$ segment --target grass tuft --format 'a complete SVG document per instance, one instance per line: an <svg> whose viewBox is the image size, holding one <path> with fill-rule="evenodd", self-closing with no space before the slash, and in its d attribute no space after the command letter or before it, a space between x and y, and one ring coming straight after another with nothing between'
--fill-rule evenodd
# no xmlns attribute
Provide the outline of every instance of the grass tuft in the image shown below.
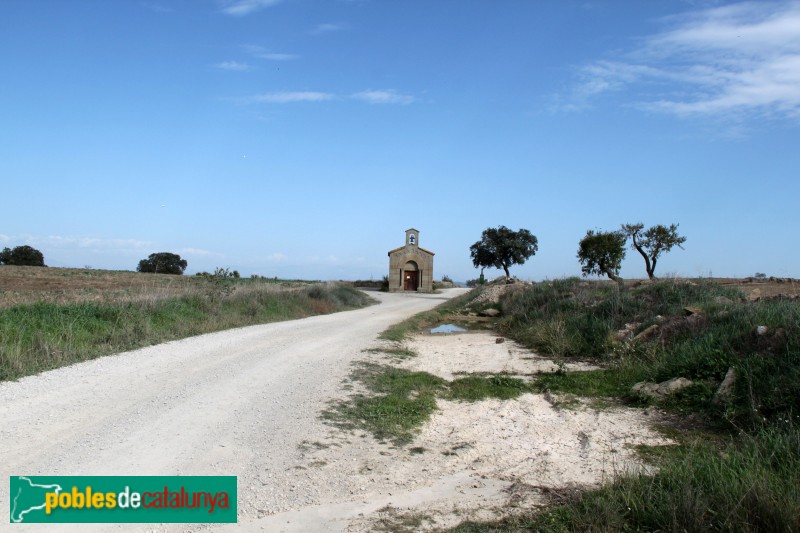
<svg viewBox="0 0 800 533"><path fill-rule="evenodd" d="M502 375L488 377L478 376L469 376L457 379L450 383L449 399L468 401L479 401L488 398L495 398L503 400L518 398L521 394L532 391L530 385L524 381L520 379Z"/></svg>
<svg viewBox="0 0 800 533"><path fill-rule="evenodd" d="M413 372L396 368L368 363L364 363L357 367L352 377L362 382L370 393L358 394L346 401L334 404L323 416L338 426L350 429L357 428L369 431L379 440L388 439L399 445L410 442L416 431L430 416L436 409L436 394L445 387L447 381L425 372Z"/></svg>

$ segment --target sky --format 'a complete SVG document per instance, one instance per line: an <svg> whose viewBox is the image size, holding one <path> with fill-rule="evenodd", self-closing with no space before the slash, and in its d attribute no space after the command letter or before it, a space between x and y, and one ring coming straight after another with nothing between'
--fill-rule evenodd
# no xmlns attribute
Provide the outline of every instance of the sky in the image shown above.
<svg viewBox="0 0 800 533"><path fill-rule="evenodd" d="M305 279L379 279L388 272L388 250L404 245L405 229L419 229L419 245L434 252L434 278L473 279L480 273L471 263L469 248L488 227L528 228L538 239L538 253L510 272L521 279L540 280L581 274L576 249L587 230L616 230L623 223L677 224L687 243L660 258L656 275L742 277L756 274L800 277L800 1L741 2L660 0L131 0L1 0L0 9L0 247L28 244L42 251L49 266L134 270L139 261L154 252L173 251L190 263L186 274L223 267L242 273ZM645 278L644 260L629 249L620 275Z"/></svg>

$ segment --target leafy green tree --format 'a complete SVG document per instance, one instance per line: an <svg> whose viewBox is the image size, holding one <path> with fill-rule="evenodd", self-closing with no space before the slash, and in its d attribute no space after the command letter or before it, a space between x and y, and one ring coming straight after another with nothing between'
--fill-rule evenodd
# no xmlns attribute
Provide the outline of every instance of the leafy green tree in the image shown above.
<svg viewBox="0 0 800 533"><path fill-rule="evenodd" d="M4 248L0 255L0 264L23 266L36 266L45 267L43 254L38 250L27 245L22 245L12 249Z"/></svg>
<svg viewBox="0 0 800 533"><path fill-rule="evenodd" d="M619 275L622 261L626 254L625 245L627 236L622 232L607 232L588 230L586 236L580 241L577 256L582 266L581 270L584 276L595 275L606 275L612 280L619 284L620 289L624 289L624 281Z"/></svg>
<svg viewBox="0 0 800 533"><path fill-rule="evenodd" d="M482 232L482 239L469 247L473 264L477 268L481 268L481 273L485 267L493 267L504 270L507 279L510 279L509 267L516 264L524 264L527 259L534 255L538 249L538 239L528 229L521 229L515 232L504 226L496 228L488 228Z"/></svg>
<svg viewBox="0 0 800 533"><path fill-rule="evenodd" d="M182 259L179 255L165 252L151 254L147 259L141 260L136 268L138 272L182 275L188 265L187 261Z"/></svg>
<svg viewBox="0 0 800 533"><path fill-rule="evenodd" d="M668 252L675 246L683 249L682 245L687 238L677 234L678 224L673 224L668 227L657 225L643 231L645 225L639 224L622 224L622 231L626 237L632 239L632 248L638 251L644 259L648 276L651 280L655 279L654 271L660 255Z"/></svg>

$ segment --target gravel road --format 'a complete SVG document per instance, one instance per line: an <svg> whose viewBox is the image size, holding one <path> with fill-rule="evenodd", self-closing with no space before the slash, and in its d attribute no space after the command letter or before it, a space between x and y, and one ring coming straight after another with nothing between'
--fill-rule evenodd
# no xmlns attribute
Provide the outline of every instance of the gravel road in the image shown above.
<svg viewBox="0 0 800 533"><path fill-rule="evenodd" d="M378 333L390 325L463 292L453 288L441 294L399 294L371 293L381 304L359 310L209 334L98 359L0 385L0 466L3 476L16 475L237 475L239 490L239 516L244 526L258 517L299 508L315 502L313 492L296 490L292 474L299 450L319 433L319 414L332 398L343 397L342 382L349 374L349 365L374 343ZM0 482L0 523L9 524L8 482ZM104 526L95 529L148 530L148 526ZM86 526L63 526L64 530L86 530ZM31 526L17 525L15 529L23 532Z"/></svg>

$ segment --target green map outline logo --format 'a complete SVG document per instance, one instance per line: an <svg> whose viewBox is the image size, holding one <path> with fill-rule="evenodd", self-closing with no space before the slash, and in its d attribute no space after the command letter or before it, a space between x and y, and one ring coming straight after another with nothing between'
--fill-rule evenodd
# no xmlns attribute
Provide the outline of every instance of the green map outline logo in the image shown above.
<svg viewBox="0 0 800 533"><path fill-rule="evenodd" d="M55 489L56 494L60 494L63 490L61 486L57 484L43 485L34 483L30 478L25 476L11 476L9 496L11 497L10 522L15 523L20 523L24 522L24 517L27 513L38 510L43 510L47 503L42 501L41 505L29 507L22 511L18 511L19 499L23 492L22 481L27 482L31 488L36 487L46 489ZM14 485L13 478L16 477L18 482L17 493L13 494ZM17 514L15 519L15 511Z"/></svg>

